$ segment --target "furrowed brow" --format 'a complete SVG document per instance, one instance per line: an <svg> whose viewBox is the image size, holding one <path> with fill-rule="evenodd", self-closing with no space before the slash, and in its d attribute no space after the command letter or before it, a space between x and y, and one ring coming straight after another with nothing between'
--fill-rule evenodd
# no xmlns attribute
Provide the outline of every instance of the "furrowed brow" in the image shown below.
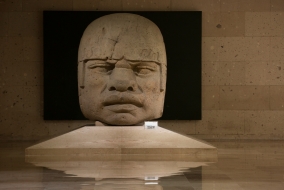
<svg viewBox="0 0 284 190"><path fill-rule="evenodd" d="M161 63L153 61L140 61L134 60L136 61L132 60L126 60L128 61L130 65L134 66L142 63L154 63L158 65L161 65Z"/></svg>
<svg viewBox="0 0 284 190"><path fill-rule="evenodd" d="M91 59L84 59L83 62L85 62L85 63L89 61L97 61L95 60L99 61L103 61L109 64L117 64L115 63L119 60L112 60L106 59L95 58Z"/></svg>

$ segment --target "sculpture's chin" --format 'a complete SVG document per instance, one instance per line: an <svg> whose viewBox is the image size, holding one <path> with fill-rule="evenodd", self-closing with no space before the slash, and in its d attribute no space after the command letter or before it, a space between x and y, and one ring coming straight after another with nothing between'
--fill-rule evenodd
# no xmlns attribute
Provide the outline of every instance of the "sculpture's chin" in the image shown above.
<svg viewBox="0 0 284 190"><path fill-rule="evenodd" d="M95 124L95 126L112 126L116 127L117 126L117 127L122 125L114 125L113 125L105 123L100 121L96 121ZM142 123L138 123L134 125L130 125L133 126L143 126L144 124L144 122L140 122ZM127 126L129 125L125 125L123 126Z"/></svg>
<svg viewBox="0 0 284 190"><path fill-rule="evenodd" d="M137 125L139 123L144 122L145 118L138 118L135 116L129 113L115 113L117 114L113 114L107 117L107 119L103 118L99 118L98 120L109 125L114 126L130 126Z"/></svg>

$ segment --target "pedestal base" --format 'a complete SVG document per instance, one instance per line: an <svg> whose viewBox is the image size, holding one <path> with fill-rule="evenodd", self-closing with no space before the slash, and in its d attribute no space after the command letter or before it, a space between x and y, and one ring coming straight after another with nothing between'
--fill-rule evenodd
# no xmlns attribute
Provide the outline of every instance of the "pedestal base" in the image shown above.
<svg viewBox="0 0 284 190"><path fill-rule="evenodd" d="M193 138L178 134L160 127L153 129L146 129L142 126L129 127L129 126L124 127L92 126L86 126L30 147L26 149L26 161L31 162L49 160L60 160L64 161L73 160L92 160L125 161L153 161L157 160L162 161L187 161L210 162L217 162L217 149L209 144Z"/></svg>

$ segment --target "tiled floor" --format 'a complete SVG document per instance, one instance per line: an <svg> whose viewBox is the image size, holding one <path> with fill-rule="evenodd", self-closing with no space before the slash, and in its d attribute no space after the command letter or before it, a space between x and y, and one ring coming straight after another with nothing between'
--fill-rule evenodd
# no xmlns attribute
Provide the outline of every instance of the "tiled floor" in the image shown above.
<svg viewBox="0 0 284 190"><path fill-rule="evenodd" d="M108 189L155 190L161 189L168 190L237 190L241 189L248 190L284 190L284 141L226 141L221 142L210 142L218 148L218 163L198 163L194 167L188 168L180 167L181 171L175 173L170 175L164 175L163 166L165 168L170 164L165 162L159 162L142 164L137 162L121 163L100 162L99 164L92 161L84 162L51 162L42 167L37 167L30 163L25 163L24 149L33 144L25 142L20 142L8 143L0 142L0 189L65 189L98 190ZM144 179L138 176L142 176L148 171L144 168L155 168L155 165L161 165L162 169L154 171L162 177L155 179L155 176L149 176ZM100 165L100 171L96 170L94 165ZM111 178L107 178L106 174L110 174ZM44 165L44 163L37 163L40 165ZM102 178L101 172L105 174Z"/></svg>

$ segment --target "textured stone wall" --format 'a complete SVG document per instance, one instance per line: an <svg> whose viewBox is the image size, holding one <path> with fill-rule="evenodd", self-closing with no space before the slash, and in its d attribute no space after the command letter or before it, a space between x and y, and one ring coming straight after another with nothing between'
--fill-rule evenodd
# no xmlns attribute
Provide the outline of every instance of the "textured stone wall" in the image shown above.
<svg viewBox="0 0 284 190"><path fill-rule="evenodd" d="M145 10L176 11L194 10L203 11L202 79L203 83L203 121L161 121L160 126L182 133L205 139L284 139L284 0L278 0L0 0L0 140L36 140L67 132L90 122L86 121L43 121L43 69L42 10L108 10L141 11Z"/></svg>

